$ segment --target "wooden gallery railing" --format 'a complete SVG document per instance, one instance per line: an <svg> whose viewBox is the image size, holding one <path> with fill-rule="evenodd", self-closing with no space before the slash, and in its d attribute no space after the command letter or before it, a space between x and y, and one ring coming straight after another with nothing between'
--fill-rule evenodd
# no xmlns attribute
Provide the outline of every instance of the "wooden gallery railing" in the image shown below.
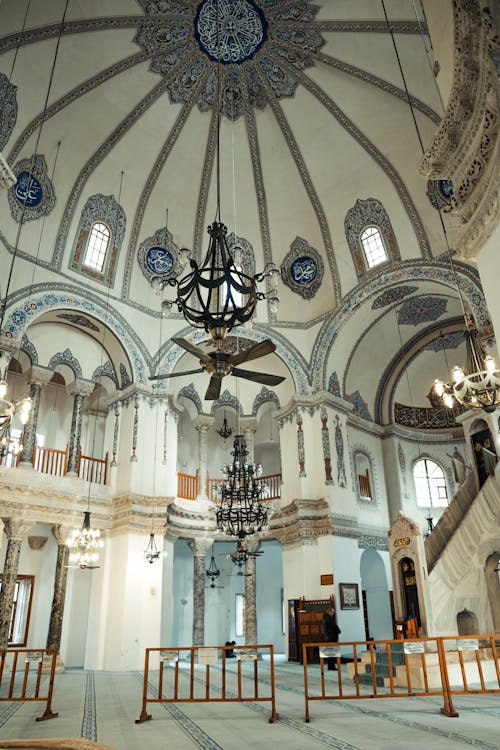
<svg viewBox="0 0 500 750"><path fill-rule="evenodd" d="M52 448L37 446L33 456L33 468L37 471L54 476L62 477L67 473L68 453L68 447L64 450ZM102 459L84 455L80 453L78 459L77 473L80 479L98 484L107 484L109 455L106 452L105 459Z"/></svg>
<svg viewBox="0 0 500 750"><path fill-rule="evenodd" d="M10 648L6 650L0 650L0 701L16 702L24 702L37 701L46 703L45 709L42 715L36 718L38 722L57 717L58 713L52 711L51 706L57 653L55 649L44 649ZM42 686L42 670L46 671L49 664L49 681L46 692L41 690ZM25 655L24 668L19 663L19 655Z"/></svg>
<svg viewBox="0 0 500 750"><path fill-rule="evenodd" d="M500 693L499 634L486 635L431 637L400 640L383 640L359 642L344 642L340 644L316 643L303 644L304 689L305 703L305 721L309 722L309 705L311 701L332 700L441 696L443 700L441 712L450 717L459 716L453 705L452 695ZM347 675L341 667L341 654L347 650L354 656L346 666ZM319 651L320 668L307 669ZM325 675L325 661L330 668L336 666L337 670Z"/></svg>
<svg viewBox="0 0 500 750"><path fill-rule="evenodd" d="M247 645L243 646L203 646L180 648L146 648L143 689L142 708L136 723L141 723L152 718L147 711L147 703L246 702L271 702L270 724L278 719L275 700L274 652L272 645ZM266 662L265 691L259 683L259 654L267 650L269 658ZM188 656L183 668L179 670L179 662L181 651ZM235 656L231 659L227 656L227 652ZM267 663L270 669L269 677L267 671Z"/></svg>
<svg viewBox="0 0 500 750"><path fill-rule="evenodd" d="M198 492L198 471L195 476L179 472L178 473L178 488L177 495L179 498L192 500L196 499Z"/></svg>

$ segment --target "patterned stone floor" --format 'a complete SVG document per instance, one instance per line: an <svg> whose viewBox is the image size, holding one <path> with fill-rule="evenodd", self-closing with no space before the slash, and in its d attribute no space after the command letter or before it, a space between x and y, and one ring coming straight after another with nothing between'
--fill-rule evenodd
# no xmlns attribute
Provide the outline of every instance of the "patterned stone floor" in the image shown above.
<svg viewBox="0 0 500 750"><path fill-rule="evenodd" d="M142 673L68 671L56 676L53 710L60 712L57 719L37 723L34 718L40 714L40 704L0 702L0 749L4 739L81 737L108 745L116 750L165 749L240 750L250 748L262 750L314 750L327 747L337 750L395 750L421 748L432 750L453 750L472 746L481 750L500 750L500 695L455 697L455 705L461 716L449 719L440 713L441 700L433 697L314 702L310 704L311 723L304 722L303 672L299 664L276 663L276 699L279 721L269 724L270 703L211 703L147 704L153 720L140 724L133 721L140 715L142 695ZM259 664L259 693L266 696L269 683L269 664ZM251 665L243 665L243 695L253 688L253 670ZM206 671L199 667L195 677L195 695L203 695ZM180 670L179 685L185 689L189 683L187 670ZM234 673L227 683L228 695L233 695L237 685ZM221 671L213 666L212 675L216 683ZM337 673L330 673L327 679L336 681ZM235 672L237 664L231 664L229 670ZM343 681L348 678L342 669Z"/></svg>

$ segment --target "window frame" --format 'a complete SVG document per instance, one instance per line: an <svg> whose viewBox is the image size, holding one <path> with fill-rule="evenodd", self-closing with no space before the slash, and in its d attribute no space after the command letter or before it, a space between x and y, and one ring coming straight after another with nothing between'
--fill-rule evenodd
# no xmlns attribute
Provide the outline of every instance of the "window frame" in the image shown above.
<svg viewBox="0 0 500 750"><path fill-rule="evenodd" d="M413 480L415 492L415 500L417 507L424 508L446 508L449 504L449 498L448 485L445 472L443 468L438 462L431 458L424 456L416 460L413 466ZM431 464L440 471L440 477L434 477L434 483L432 475L428 470L428 464ZM425 464L425 475L416 476L417 469L421 464ZM427 487L426 499L422 501L422 495L418 488Z"/></svg>
<svg viewBox="0 0 500 750"><path fill-rule="evenodd" d="M374 223L371 223L364 226L359 235L359 240L363 253L363 258L367 273L368 272L372 271L389 262L390 258L381 227ZM366 246L363 240L364 233L371 229L375 230L370 237L378 237L379 243L376 243L384 250L384 259L372 264L369 259Z"/></svg>
<svg viewBox="0 0 500 750"><path fill-rule="evenodd" d="M97 219L91 223L86 241L83 254L82 267L89 269L93 272L104 274L109 250L111 245L112 237L112 233L110 228L102 219ZM101 226L106 229L108 234L106 246L102 258L102 262L100 268L86 260L89 253L90 246L93 236L93 231L97 226ZM101 251L93 247L90 252L99 255ZM95 230L103 234L101 230Z"/></svg>
<svg viewBox="0 0 500 750"><path fill-rule="evenodd" d="M239 593L235 593L235 633L236 637L245 637L245 611L246 599L245 594Z"/></svg>
<svg viewBox="0 0 500 750"><path fill-rule="evenodd" d="M15 591L13 604L9 626L8 643L8 647L26 647L28 636L31 612L35 579L35 575L22 574L18 574L16 578ZM20 589L20 581L25 581L29 579L30 585L29 593L25 607L19 617L23 616L24 621L23 636L22 640L13 642L12 637L16 629L16 618L18 615L18 601L17 597ZM0 572L0 588L4 574Z"/></svg>

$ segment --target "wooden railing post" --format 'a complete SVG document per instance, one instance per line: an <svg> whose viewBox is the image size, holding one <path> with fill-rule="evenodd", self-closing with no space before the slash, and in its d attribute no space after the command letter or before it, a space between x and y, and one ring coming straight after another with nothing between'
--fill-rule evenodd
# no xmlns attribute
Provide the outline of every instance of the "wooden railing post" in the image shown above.
<svg viewBox="0 0 500 750"><path fill-rule="evenodd" d="M107 483L108 472L108 468L109 452L106 452L105 456L104 473L104 485L108 484Z"/></svg>

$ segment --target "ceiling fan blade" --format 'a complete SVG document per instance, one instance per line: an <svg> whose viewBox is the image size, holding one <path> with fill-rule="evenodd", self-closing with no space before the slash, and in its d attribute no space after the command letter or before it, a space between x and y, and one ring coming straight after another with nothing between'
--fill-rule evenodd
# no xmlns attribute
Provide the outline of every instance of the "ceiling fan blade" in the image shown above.
<svg viewBox="0 0 500 750"><path fill-rule="evenodd" d="M235 366L241 363L256 359L266 355L275 351L275 344L269 339L267 339L254 345L248 349L231 356L229 361Z"/></svg>
<svg viewBox="0 0 500 750"><path fill-rule="evenodd" d="M205 362L211 362L211 357L207 354L200 348L183 338L177 338L173 337L171 340L179 346L195 356L198 359Z"/></svg>
<svg viewBox="0 0 500 750"><path fill-rule="evenodd" d="M279 384L284 381L285 377L283 376L278 376L266 373L262 373L249 371L238 368L234 368L231 374L235 376L247 379L261 384L274 386Z"/></svg>
<svg viewBox="0 0 500 750"><path fill-rule="evenodd" d="M205 396L205 400L217 400L219 397L221 389L222 379L220 376L212 376L209 383Z"/></svg>
<svg viewBox="0 0 500 750"><path fill-rule="evenodd" d="M176 372L168 374L160 374L148 377L149 380L157 380L176 377L203 372L205 371L204 368L197 368L197 369L179 372Z"/></svg>

